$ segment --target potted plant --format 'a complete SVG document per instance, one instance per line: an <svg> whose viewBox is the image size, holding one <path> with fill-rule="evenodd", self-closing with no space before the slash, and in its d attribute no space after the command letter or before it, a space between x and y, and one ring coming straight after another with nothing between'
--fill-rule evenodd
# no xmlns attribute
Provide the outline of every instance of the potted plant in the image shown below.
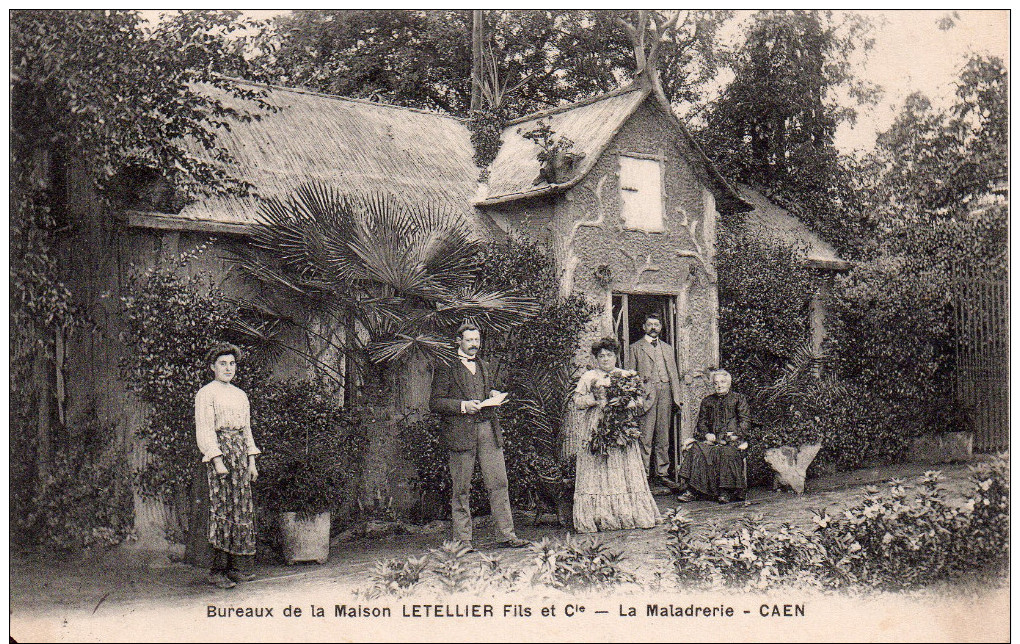
<svg viewBox="0 0 1020 644"><path fill-rule="evenodd" d="M293 455L280 461L260 479L261 497L264 506L272 512L278 513L283 559L289 564L306 561L326 562L328 558L331 512L342 497L344 485L337 473L332 471L330 455L319 455L316 450L303 454Z"/></svg>
<svg viewBox="0 0 1020 644"><path fill-rule="evenodd" d="M257 484L256 502L269 515L278 515L279 539L283 559L289 564L304 561L324 562L328 559L331 515L345 500L350 499L359 477L365 444L364 434L356 418L339 405L335 392L329 383L314 379L271 383L253 399L253 405L259 405L258 417L253 417L253 425L260 429L259 445L263 453L259 458L260 474Z"/></svg>

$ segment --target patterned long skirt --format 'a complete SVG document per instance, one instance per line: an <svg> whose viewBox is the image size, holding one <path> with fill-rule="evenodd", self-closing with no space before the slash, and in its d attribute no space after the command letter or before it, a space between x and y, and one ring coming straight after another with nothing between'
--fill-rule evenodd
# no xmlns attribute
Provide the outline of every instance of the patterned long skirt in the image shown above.
<svg viewBox="0 0 1020 644"><path fill-rule="evenodd" d="M580 423L573 428L578 439L573 518L575 529L581 533L640 528L651 528L663 522L649 487L639 444L636 440L623 449L613 449L605 456L592 455L589 446L590 437L599 420L599 411L596 406L575 417Z"/></svg>
<svg viewBox="0 0 1020 644"><path fill-rule="evenodd" d="M209 542L214 548L237 555L254 555L256 546L253 497L250 482L246 476L248 459L246 441L242 429L217 429L217 436L224 463L229 473L223 476L218 475L212 462L206 462L210 494Z"/></svg>

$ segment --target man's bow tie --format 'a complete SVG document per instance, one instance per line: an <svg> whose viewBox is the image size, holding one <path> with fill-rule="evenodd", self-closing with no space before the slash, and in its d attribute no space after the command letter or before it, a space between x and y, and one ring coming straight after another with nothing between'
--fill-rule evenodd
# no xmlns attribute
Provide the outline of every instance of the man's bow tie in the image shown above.
<svg viewBox="0 0 1020 644"><path fill-rule="evenodd" d="M465 357L463 356L459 358L463 361L470 362L476 362L478 358L474 357Z"/></svg>
<svg viewBox="0 0 1020 644"><path fill-rule="evenodd" d="M658 346L658 339L654 339L650 341L651 346L656 347Z"/></svg>

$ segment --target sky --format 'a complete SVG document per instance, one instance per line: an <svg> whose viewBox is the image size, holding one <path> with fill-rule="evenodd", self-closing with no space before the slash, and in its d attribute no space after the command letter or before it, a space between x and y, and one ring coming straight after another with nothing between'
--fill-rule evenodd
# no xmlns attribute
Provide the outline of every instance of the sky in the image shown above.
<svg viewBox="0 0 1020 644"><path fill-rule="evenodd" d="M883 88L884 94L878 105L866 113L855 128L843 127L837 135L837 144L842 150L869 149L874 145L875 134L889 128L907 95L917 91L926 94L936 106L945 107L953 102L956 79L969 52L985 53L998 56L1009 66L1009 11L958 11L960 18L956 26L946 31L939 30L936 23L947 11L870 11L862 12L878 23L874 34L875 45L860 69L859 75Z"/></svg>
<svg viewBox="0 0 1020 644"><path fill-rule="evenodd" d="M855 60L857 76L883 88L882 97L875 106L860 110L857 123L853 126L844 123L837 132L836 145L845 152L866 151L873 148L876 135L890 126L907 96L918 91L927 95L936 107L945 107L952 103L955 89L954 82L969 52L979 52L999 56L1009 66L1009 11L1003 10L959 11L956 27L940 31L937 23L949 10L904 10L882 11L859 11L875 23L873 50ZM731 44L739 42L745 24L753 11L739 11L721 35ZM244 12L255 18L268 18L289 10L254 10ZM144 11L153 20L159 11ZM717 92L725 79L708 91Z"/></svg>

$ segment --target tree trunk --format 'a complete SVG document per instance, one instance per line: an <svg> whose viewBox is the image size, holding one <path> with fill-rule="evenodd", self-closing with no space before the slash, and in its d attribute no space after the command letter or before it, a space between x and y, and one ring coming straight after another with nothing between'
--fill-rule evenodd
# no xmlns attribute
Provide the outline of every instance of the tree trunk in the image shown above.
<svg viewBox="0 0 1020 644"><path fill-rule="evenodd" d="M412 464L404 456L404 447L400 439L401 430L407 425L421 419L427 410L431 384L431 370L425 358L417 356L408 360L381 370L380 376L387 385L381 404L376 405L367 429L368 442L362 489L363 504L370 508L381 498L384 503L392 502L392 506L399 514L406 514L419 498L412 482L415 472Z"/></svg>
<svg viewBox="0 0 1020 644"><path fill-rule="evenodd" d="M473 10L472 47L471 95L471 103L470 108L472 111L481 109L481 90L482 74L481 74L484 21L483 14L483 10Z"/></svg>
<svg viewBox="0 0 1020 644"><path fill-rule="evenodd" d="M52 453L51 439L52 435L52 395L50 379L51 369L50 363L43 351L37 351L33 367L33 387L36 395L37 419L37 440L36 463L37 480L42 480L49 470L51 465Z"/></svg>

